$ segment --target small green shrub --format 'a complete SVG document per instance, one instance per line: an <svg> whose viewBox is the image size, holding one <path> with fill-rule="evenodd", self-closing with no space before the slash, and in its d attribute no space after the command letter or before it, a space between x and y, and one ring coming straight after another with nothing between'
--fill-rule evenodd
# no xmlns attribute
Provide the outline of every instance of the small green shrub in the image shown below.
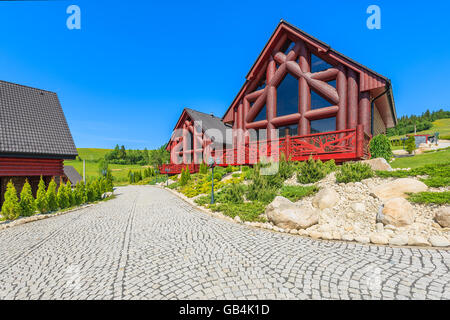
<svg viewBox="0 0 450 320"><path fill-rule="evenodd" d="M12 220L17 219L20 215L20 209L18 195L17 197L17 192L12 181L9 181L7 185L7 189L4 195L4 201L1 210L2 215L5 219Z"/></svg>
<svg viewBox="0 0 450 320"><path fill-rule="evenodd" d="M199 173L202 174L207 174L208 170L208 168L207 164L203 163L201 163L199 167Z"/></svg>
<svg viewBox="0 0 450 320"><path fill-rule="evenodd" d="M186 169L182 169L181 173L180 182L180 186L184 186L188 183L191 178L190 172L188 167L184 168Z"/></svg>
<svg viewBox="0 0 450 320"><path fill-rule="evenodd" d="M283 186L280 191L280 195L294 202L295 202L305 197L315 194L319 189L318 187L314 186Z"/></svg>
<svg viewBox="0 0 450 320"><path fill-rule="evenodd" d="M31 187L27 179L26 179L25 183L22 189L20 196L20 200L19 204L21 213L21 216L32 216L36 210L35 201L33 197Z"/></svg>
<svg viewBox="0 0 450 320"><path fill-rule="evenodd" d="M358 182L364 179L370 178L374 176L374 174L371 168L368 164L359 162L347 162L340 166L336 175L336 182L341 183Z"/></svg>
<svg viewBox="0 0 450 320"><path fill-rule="evenodd" d="M423 182L429 187L434 187L436 188L441 187L445 187L450 185L450 176L446 177L438 176L437 176L429 178L423 179L420 180Z"/></svg>
<svg viewBox="0 0 450 320"><path fill-rule="evenodd" d="M317 182L324 178L330 171L328 171L332 168L332 164L326 165L320 160L314 160L311 156L307 161L300 163L298 171L297 178L298 182L304 184L308 184Z"/></svg>
<svg viewBox="0 0 450 320"><path fill-rule="evenodd" d="M56 190L57 186L53 178L50 182L46 193L47 207L49 211L54 211L58 209L58 205L57 196Z"/></svg>
<svg viewBox="0 0 450 320"><path fill-rule="evenodd" d="M76 205L80 205L85 202L84 196L85 192L84 188L85 186L83 182L81 181L80 181L76 184L74 194L74 200Z"/></svg>
<svg viewBox="0 0 450 320"><path fill-rule="evenodd" d="M406 151L410 154L411 154L415 151L416 147L415 142L415 138L412 134L411 137L410 135L406 141L405 146Z"/></svg>
<svg viewBox="0 0 450 320"><path fill-rule="evenodd" d="M61 181L60 185L58 189L57 195L57 199L58 207L61 209L67 208L69 205L69 201L68 197L66 193L66 189L65 185Z"/></svg>
<svg viewBox="0 0 450 320"><path fill-rule="evenodd" d="M214 211L219 211L228 216L232 217L239 216L242 221L257 221L264 222L264 219L259 217L265 210L265 204L257 201L249 202L240 204L222 203L215 204L209 205L209 208Z"/></svg>
<svg viewBox="0 0 450 320"><path fill-rule="evenodd" d="M47 209L46 188L45 183L43 180L42 175L41 177L38 186L38 188L36 196L35 205L37 209L40 213L44 213L48 210Z"/></svg>
<svg viewBox="0 0 450 320"><path fill-rule="evenodd" d="M239 204L244 202L244 197L243 199L244 191L244 186L239 184L230 184L222 188L220 192L218 192L216 201L224 203L234 203Z"/></svg>
<svg viewBox="0 0 450 320"><path fill-rule="evenodd" d="M390 161L393 156L391 143L387 137L383 134L376 135L370 142L369 146L369 150L371 154L371 158L383 158L387 160L385 161Z"/></svg>
<svg viewBox="0 0 450 320"><path fill-rule="evenodd" d="M411 202L425 204L437 204L439 205L450 204L450 191L445 191L443 192L419 192L421 193L410 194L408 200Z"/></svg>

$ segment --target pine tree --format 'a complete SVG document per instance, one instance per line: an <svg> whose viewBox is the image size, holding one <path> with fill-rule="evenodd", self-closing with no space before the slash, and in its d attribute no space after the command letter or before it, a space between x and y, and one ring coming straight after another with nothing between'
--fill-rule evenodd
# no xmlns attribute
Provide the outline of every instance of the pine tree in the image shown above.
<svg viewBox="0 0 450 320"><path fill-rule="evenodd" d="M57 186L54 180L53 178L49 184L46 195L47 203L47 207L49 211L53 211L57 210L58 207L57 196L56 190Z"/></svg>
<svg viewBox="0 0 450 320"><path fill-rule="evenodd" d="M21 216L28 216L26 217L33 215L36 209L35 202L35 201L32 194L32 190L30 185L27 179L26 179L25 183L23 186L20 196L20 200L19 204L21 212Z"/></svg>
<svg viewBox="0 0 450 320"><path fill-rule="evenodd" d="M408 153L411 154L415 151L416 147L415 141L415 137L412 135L410 136L409 136L405 144L405 148Z"/></svg>
<svg viewBox="0 0 450 320"><path fill-rule="evenodd" d="M5 200L2 206L1 211L3 217L9 220L13 220L18 218L20 214L20 209L19 202L16 189L15 189L14 185L11 180L7 185L7 189L4 195Z"/></svg>
<svg viewBox="0 0 450 320"><path fill-rule="evenodd" d="M45 183L43 180L42 175L39 183L35 203L37 209L40 213L44 213L47 211L47 207L46 188Z"/></svg>
<svg viewBox="0 0 450 320"><path fill-rule="evenodd" d="M74 192L72 190L72 186L70 182L71 181L68 181L65 187L65 192L68 199L68 207L71 207L76 205L75 196Z"/></svg>
<svg viewBox="0 0 450 320"><path fill-rule="evenodd" d="M57 199L58 207L61 209L67 208L68 206L68 198L66 193L66 189L64 184L61 180L58 190L57 195Z"/></svg>
<svg viewBox="0 0 450 320"><path fill-rule="evenodd" d="M108 169L106 177L106 191L108 192L112 192L113 190L113 177L110 169Z"/></svg>

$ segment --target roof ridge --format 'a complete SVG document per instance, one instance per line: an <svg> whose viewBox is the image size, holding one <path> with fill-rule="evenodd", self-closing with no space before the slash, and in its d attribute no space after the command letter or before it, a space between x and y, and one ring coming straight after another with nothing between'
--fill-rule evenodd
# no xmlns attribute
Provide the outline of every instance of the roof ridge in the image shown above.
<svg viewBox="0 0 450 320"><path fill-rule="evenodd" d="M56 92L44 89L42 89L26 85L20 84L17 83L4 80L0 80L1 83L9 84L22 87L36 90L41 91L43 91L51 93L56 94Z"/></svg>

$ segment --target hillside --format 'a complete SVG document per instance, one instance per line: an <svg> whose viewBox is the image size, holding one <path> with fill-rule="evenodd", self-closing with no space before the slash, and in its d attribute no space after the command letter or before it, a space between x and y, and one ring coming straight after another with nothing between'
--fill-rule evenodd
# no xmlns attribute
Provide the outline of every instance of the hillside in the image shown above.
<svg viewBox="0 0 450 320"><path fill-rule="evenodd" d="M89 148L77 148L78 153L80 158L87 161L96 161L104 157L107 153L111 151L112 149Z"/></svg>
<svg viewBox="0 0 450 320"><path fill-rule="evenodd" d="M450 119L441 119L433 122L433 125L431 129L426 130L417 132L417 134L434 134L435 132L439 132L440 136L441 137L450 136ZM402 135L398 136L392 136L388 138L390 139L397 139L403 137L405 137L405 135Z"/></svg>

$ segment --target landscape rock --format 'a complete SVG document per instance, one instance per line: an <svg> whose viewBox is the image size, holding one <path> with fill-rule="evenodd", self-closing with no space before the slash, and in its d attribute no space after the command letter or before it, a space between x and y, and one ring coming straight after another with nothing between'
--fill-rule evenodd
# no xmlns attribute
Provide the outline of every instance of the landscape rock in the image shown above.
<svg viewBox="0 0 450 320"><path fill-rule="evenodd" d="M313 239L320 239L322 236L323 235L319 232L317 231L313 231L309 233L309 236Z"/></svg>
<svg viewBox="0 0 450 320"><path fill-rule="evenodd" d="M408 245L413 246L430 246L430 244L427 240L427 239L422 236L418 236L416 235L414 236L410 236L408 240Z"/></svg>
<svg viewBox="0 0 450 320"><path fill-rule="evenodd" d="M404 246L408 244L409 236L405 234L400 234L390 239L389 242L390 245Z"/></svg>
<svg viewBox="0 0 450 320"><path fill-rule="evenodd" d="M446 247L450 246L450 241L445 238L446 237L440 236L434 235L436 236L432 236L428 239L432 246L439 247Z"/></svg>
<svg viewBox="0 0 450 320"><path fill-rule="evenodd" d="M347 241L353 241L354 239L353 235L349 234L343 234L341 238L342 240Z"/></svg>
<svg viewBox="0 0 450 320"><path fill-rule="evenodd" d="M323 189L322 189L317 193L312 202L314 206L320 209L331 208L335 206L335 205L338 201L338 195L334 189L328 187Z"/></svg>
<svg viewBox="0 0 450 320"><path fill-rule="evenodd" d="M449 228L450 226L450 206L447 206L440 208L438 212L435 215L435 219L440 226L445 228Z"/></svg>
<svg viewBox="0 0 450 320"><path fill-rule="evenodd" d="M351 204L351 209L356 213L361 213L365 212L366 208L364 204L359 202L355 202Z"/></svg>
<svg viewBox="0 0 450 320"><path fill-rule="evenodd" d="M354 238L354 240L360 243L366 244L370 242L370 238L366 236L359 235Z"/></svg>
<svg viewBox="0 0 450 320"><path fill-rule="evenodd" d="M414 209L412 205L408 201L403 198L393 198L386 201L382 210L383 217L382 222L386 225L392 225L398 227L406 226L412 224L414 221Z"/></svg>
<svg viewBox="0 0 450 320"><path fill-rule="evenodd" d="M382 232L384 231L383 223L378 223L377 222L376 227L377 232L381 233Z"/></svg>
<svg viewBox="0 0 450 320"><path fill-rule="evenodd" d="M429 188L422 182L411 178L402 178L374 187L371 192L380 199L384 201L389 199L396 198L405 198L408 196L407 193L411 193L424 192Z"/></svg>
<svg viewBox="0 0 450 320"><path fill-rule="evenodd" d="M389 237L384 234L380 233L372 233L370 237L370 241L375 244L377 244L384 245L389 243Z"/></svg>
<svg viewBox="0 0 450 320"><path fill-rule="evenodd" d="M374 158L376 159L365 160L360 162L368 164L371 168L372 170L377 171L393 171L392 167L389 164L384 158Z"/></svg>
<svg viewBox="0 0 450 320"><path fill-rule="evenodd" d="M309 208L304 205L298 205L283 197L278 196L266 207L266 214L269 220L277 226L282 228L297 229L305 229L313 225L318 223L319 219L319 214L317 210L313 208Z"/></svg>

